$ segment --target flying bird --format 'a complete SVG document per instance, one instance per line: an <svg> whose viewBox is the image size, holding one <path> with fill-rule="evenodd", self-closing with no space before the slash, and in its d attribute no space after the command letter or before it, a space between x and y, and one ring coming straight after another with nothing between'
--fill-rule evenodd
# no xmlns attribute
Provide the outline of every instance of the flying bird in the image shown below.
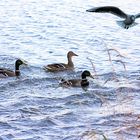
<svg viewBox="0 0 140 140"><path fill-rule="evenodd" d="M139 24L135 22L136 17L137 18L140 18L140 13L139 13L135 15L129 15L127 14L117 7L113 6L103 6L101 7L96 7L86 10L87 12L91 12L106 13L111 13L121 18L125 18L124 19L123 21L117 21L117 23L127 29L132 26Z"/></svg>

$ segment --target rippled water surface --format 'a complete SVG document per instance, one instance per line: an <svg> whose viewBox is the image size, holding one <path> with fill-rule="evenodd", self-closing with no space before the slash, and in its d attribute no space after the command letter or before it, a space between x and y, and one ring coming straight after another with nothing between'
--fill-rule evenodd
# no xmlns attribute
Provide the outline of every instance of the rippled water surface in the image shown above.
<svg viewBox="0 0 140 140"><path fill-rule="evenodd" d="M15 78L8 78L0 79L0 139L3 140L97 140L138 140L140 136L140 48L140 19L136 20L139 24L127 30L120 27L116 23L120 18L110 14L103 14L87 13L86 10L94 6L107 5L113 5L119 7L129 14L135 14L140 12L140 2L137 0L129 0L125 1L119 0L114 1L104 0L40 0L1 0L0 5L0 67L4 67L14 69L15 59L20 58L28 61L28 66L20 68L22 76L19 79ZM90 79L90 86L86 91L81 88L68 88L60 87L58 83L61 78L69 79L75 77L80 78L81 72L86 69L89 70L96 79ZM46 72L41 68L45 65L55 62L67 62L66 53L71 50L80 56L74 57L75 71L61 72L57 73Z"/></svg>

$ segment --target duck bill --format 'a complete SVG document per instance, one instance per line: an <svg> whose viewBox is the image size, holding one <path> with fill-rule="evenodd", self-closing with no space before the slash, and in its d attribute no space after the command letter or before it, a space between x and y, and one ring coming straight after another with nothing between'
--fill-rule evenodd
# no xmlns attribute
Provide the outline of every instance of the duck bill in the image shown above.
<svg viewBox="0 0 140 140"><path fill-rule="evenodd" d="M23 64L23 65L27 66L28 64L28 62L24 60L22 60Z"/></svg>
<svg viewBox="0 0 140 140"><path fill-rule="evenodd" d="M94 79L95 78L91 75L90 74L90 78Z"/></svg>
<svg viewBox="0 0 140 140"><path fill-rule="evenodd" d="M73 53L74 56L79 56L77 54Z"/></svg>

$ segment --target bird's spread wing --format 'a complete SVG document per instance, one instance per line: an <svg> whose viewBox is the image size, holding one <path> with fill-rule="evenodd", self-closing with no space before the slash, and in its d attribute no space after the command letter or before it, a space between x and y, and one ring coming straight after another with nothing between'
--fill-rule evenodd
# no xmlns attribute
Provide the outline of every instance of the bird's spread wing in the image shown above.
<svg viewBox="0 0 140 140"><path fill-rule="evenodd" d="M94 12L107 13L111 13L122 18L126 18L127 16L127 14L123 12L123 11L116 7L112 6L104 6L102 7L96 7L86 10L88 12Z"/></svg>
<svg viewBox="0 0 140 140"><path fill-rule="evenodd" d="M135 18L140 18L140 13L139 13L135 15Z"/></svg>

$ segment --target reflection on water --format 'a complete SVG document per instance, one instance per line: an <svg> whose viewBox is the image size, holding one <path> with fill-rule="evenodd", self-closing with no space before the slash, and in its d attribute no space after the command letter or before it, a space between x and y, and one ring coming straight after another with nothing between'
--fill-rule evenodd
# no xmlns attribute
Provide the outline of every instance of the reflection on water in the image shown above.
<svg viewBox="0 0 140 140"><path fill-rule="evenodd" d="M140 134L140 104L139 100L140 96L140 77L139 62L140 58L139 39L139 33L140 25L135 26L127 30L122 29L114 22L120 18L109 14L97 14L84 12L88 9L94 6L105 5L114 5L119 7L128 13L138 13L140 5L136 0L129 0L122 5L122 1L118 0L111 2L102 0L98 1L89 0L85 2L84 0L74 1L67 0L59 1L54 0L48 1L21 0L19 1L2 0L0 4L0 39L0 67L5 67L14 70L14 63L17 58L21 58L28 61L28 67L20 67L22 76L18 79L14 77L0 80L0 138L4 140L10 139L35 140L77 140L104 139L117 140L121 139L128 140L137 139ZM58 73L45 72L42 68L44 65L56 62L67 62L66 53L71 50L80 56L73 58L75 66L75 71L60 72ZM59 86L60 78L68 79L79 78L82 72L87 69L94 75L95 79L89 79L90 85L86 91L81 88L66 88Z"/></svg>

